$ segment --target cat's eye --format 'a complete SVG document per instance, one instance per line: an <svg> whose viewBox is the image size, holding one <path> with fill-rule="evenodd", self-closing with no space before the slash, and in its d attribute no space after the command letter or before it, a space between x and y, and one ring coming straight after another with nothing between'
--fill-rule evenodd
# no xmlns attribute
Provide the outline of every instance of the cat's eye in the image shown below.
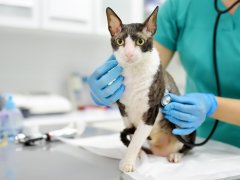
<svg viewBox="0 0 240 180"><path fill-rule="evenodd" d="M143 38L138 38L136 41L136 45L140 46L144 45L145 41Z"/></svg>
<svg viewBox="0 0 240 180"><path fill-rule="evenodd" d="M116 39L116 41L117 45L122 46L124 45L124 40L120 38Z"/></svg>

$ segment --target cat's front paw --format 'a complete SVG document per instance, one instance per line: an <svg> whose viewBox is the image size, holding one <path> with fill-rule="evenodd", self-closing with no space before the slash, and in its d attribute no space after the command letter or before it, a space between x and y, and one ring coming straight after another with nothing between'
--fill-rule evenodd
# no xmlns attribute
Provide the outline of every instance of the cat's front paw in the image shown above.
<svg viewBox="0 0 240 180"><path fill-rule="evenodd" d="M120 170L123 172L131 172L135 171L135 166L133 162L124 160L121 160L119 166Z"/></svg>
<svg viewBox="0 0 240 180"><path fill-rule="evenodd" d="M170 153L168 156L168 161L172 163L179 163L181 160L183 156L183 154L181 153Z"/></svg>

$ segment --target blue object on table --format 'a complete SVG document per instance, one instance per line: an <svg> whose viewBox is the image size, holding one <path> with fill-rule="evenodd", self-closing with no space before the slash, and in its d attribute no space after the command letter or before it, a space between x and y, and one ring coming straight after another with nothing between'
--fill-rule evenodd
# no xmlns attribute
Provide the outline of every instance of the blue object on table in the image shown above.
<svg viewBox="0 0 240 180"><path fill-rule="evenodd" d="M0 119L0 135L1 139L7 136L9 141L14 141L15 137L18 133L22 132L23 126L23 118L22 114L18 108L16 106L13 100L12 96L7 95L3 96L0 96L0 99L5 99L0 101L2 102L6 102L1 104Z"/></svg>

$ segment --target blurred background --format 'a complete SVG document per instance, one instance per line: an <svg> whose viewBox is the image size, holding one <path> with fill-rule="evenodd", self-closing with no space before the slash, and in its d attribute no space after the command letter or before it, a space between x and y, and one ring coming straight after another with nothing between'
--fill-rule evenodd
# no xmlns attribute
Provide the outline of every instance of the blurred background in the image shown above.
<svg viewBox="0 0 240 180"><path fill-rule="evenodd" d="M32 179L36 180L61 179L82 179L86 180L99 179L109 180L130 179L118 170L119 164L118 160L113 158L116 154L118 158L123 152L118 146L118 140L112 139L118 133L125 128L122 118L116 106L108 107L96 106L91 99L87 83L87 78L95 69L106 61L112 53L110 42L110 34L107 26L106 7L111 7L119 16L124 24L142 22L146 19L156 6L161 6L165 0L0 0L0 180L25 180ZM230 164L236 162L239 157L233 157L239 153L226 146L218 147L210 143L213 148L206 148L209 153L199 156L208 160L201 166L209 167L210 162L212 167L222 160ZM177 52L167 69L175 80L181 92L184 93L185 79L185 73L180 63ZM153 177L149 172L143 178L153 178L160 173L154 167ZM225 174L229 175L237 173L237 168L232 168L232 173L229 166ZM216 178L224 175L223 171L217 174L218 168L212 168ZM154 165L153 159L149 159L151 163L146 162L147 171ZM231 161L226 161L227 155L223 149L229 149ZM113 157L106 159L98 154L109 157L113 155ZM141 174L141 170L136 175L138 180ZM161 161L157 159L163 166L166 160ZM200 149L200 155L206 149ZM192 164L200 162L195 159ZM203 177L208 176L204 171ZM87 141L87 137L94 137ZM181 175L185 172L180 169ZM225 170L224 164L221 168ZM70 146L83 147L76 148Z"/></svg>
<svg viewBox="0 0 240 180"><path fill-rule="evenodd" d="M102 64L105 60L112 52L110 44L110 35L107 29L107 23L105 13L106 7L110 6L120 16L124 23L139 22L143 22L156 5L162 6L163 0L77 0L0 0L0 93L7 93L16 94L17 105L24 106L23 96L29 95L45 95L52 94L67 98L76 107L94 104L89 95L86 79L89 74L93 72L96 67ZM182 92L184 91L185 75L176 55L168 69L175 79Z"/></svg>

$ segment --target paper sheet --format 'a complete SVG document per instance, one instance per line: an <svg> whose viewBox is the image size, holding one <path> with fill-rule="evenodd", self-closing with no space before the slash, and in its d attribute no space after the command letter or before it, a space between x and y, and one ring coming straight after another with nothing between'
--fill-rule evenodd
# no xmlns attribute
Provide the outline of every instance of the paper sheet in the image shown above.
<svg viewBox="0 0 240 180"><path fill-rule="evenodd" d="M211 141L203 146L194 148L188 155L184 156L181 162L176 164L169 163L166 158L157 156L149 155L142 155L141 159L137 161L137 170L132 173L128 173L133 179L142 180L153 180L166 179L170 180L181 179L191 179L198 180L217 179L224 178L234 176L240 176L240 149L232 146L215 141ZM124 155L126 151L126 147L122 145L122 144L119 138L119 134L109 135L99 136L88 138L83 138L68 140L70 139L60 139L66 143L75 146L82 147L91 152L99 155L111 158L121 159Z"/></svg>

